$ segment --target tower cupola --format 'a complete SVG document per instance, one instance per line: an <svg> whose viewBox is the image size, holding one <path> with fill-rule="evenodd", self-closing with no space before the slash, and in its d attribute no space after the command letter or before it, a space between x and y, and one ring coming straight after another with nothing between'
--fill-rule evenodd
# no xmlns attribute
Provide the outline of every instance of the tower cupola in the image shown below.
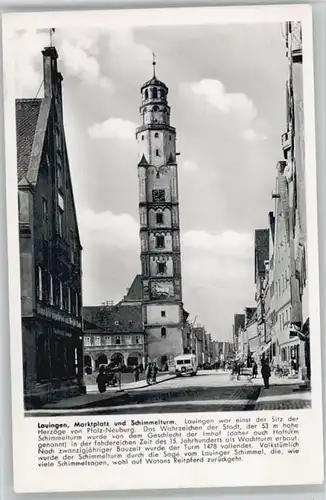
<svg viewBox="0 0 326 500"><path fill-rule="evenodd" d="M153 55L153 77L141 86L141 93L142 99L140 109L140 113L142 117L142 121L143 125L148 124L159 124L170 125L170 108L167 101L168 87L156 77L155 66L156 68L155 55Z"/></svg>

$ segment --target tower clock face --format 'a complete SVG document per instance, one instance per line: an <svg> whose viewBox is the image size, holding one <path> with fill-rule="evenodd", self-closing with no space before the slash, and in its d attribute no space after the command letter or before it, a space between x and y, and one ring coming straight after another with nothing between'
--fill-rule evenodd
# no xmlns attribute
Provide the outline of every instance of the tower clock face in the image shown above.
<svg viewBox="0 0 326 500"><path fill-rule="evenodd" d="M155 202L161 202L165 201L165 190L163 189L155 189L157 190L153 190L152 195L154 203Z"/></svg>

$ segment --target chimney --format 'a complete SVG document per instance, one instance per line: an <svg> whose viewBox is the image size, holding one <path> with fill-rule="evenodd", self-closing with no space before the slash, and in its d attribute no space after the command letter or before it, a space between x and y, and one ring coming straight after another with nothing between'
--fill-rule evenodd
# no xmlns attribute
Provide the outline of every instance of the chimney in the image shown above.
<svg viewBox="0 0 326 500"><path fill-rule="evenodd" d="M45 48L42 52L43 56L43 68L44 90L44 97L53 97L61 101L61 83L63 79L62 75L58 72L57 68L57 64L58 54L55 47L51 46Z"/></svg>

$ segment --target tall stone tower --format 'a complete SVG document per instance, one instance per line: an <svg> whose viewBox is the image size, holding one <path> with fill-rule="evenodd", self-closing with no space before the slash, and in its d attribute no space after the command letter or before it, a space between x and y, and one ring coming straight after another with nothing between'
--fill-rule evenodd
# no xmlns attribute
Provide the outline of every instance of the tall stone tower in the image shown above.
<svg viewBox="0 0 326 500"><path fill-rule="evenodd" d="M170 108L167 101L168 87L155 76L155 60L153 66L153 78L141 87L141 103L140 110L141 124L136 133L139 150L139 161L138 165L141 256L141 274L143 305L143 314L146 330L147 351L149 359L157 361L159 366L164 366L175 356L183 353L183 327L187 313L183 310L181 278L179 213L178 184L176 154L176 129L170 125Z"/></svg>

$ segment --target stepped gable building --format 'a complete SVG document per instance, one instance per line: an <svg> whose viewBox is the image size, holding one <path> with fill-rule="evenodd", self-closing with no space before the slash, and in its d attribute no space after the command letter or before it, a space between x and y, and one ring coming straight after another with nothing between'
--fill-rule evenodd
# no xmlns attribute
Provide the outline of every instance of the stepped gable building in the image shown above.
<svg viewBox="0 0 326 500"><path fill-rule="evenodd" d="M136 135L139 151L138 175L139 179L139 208L140 222L142 310L145 327L148 357L152 360L156 360L159 366L165 366L175 356L184 353L183 332L188 314L183 310L180 252L180 231L178 185L178 171L176 159L176 129L170 125L170 107L167 100L168 90L167 86L155 76L155 61L153 67L154 71L153 78L141 87L141 104L140 109L141 125L137 128Z"/></svg>
<svg viewBox="0 0 326 500"><path fill-rule="evenodd" d="M44 98L30 99L17 99L16 104L17 157L17 171L19 206L19 230L21 285L21 298L24 392L26 408L37 407L48 401L75 395L85 392L83 381L83 346L81 316L82 295L81 278L81 247L64 131L62 103L62 77L57 68L58 55L54 46L43 49Z"/></svg>

